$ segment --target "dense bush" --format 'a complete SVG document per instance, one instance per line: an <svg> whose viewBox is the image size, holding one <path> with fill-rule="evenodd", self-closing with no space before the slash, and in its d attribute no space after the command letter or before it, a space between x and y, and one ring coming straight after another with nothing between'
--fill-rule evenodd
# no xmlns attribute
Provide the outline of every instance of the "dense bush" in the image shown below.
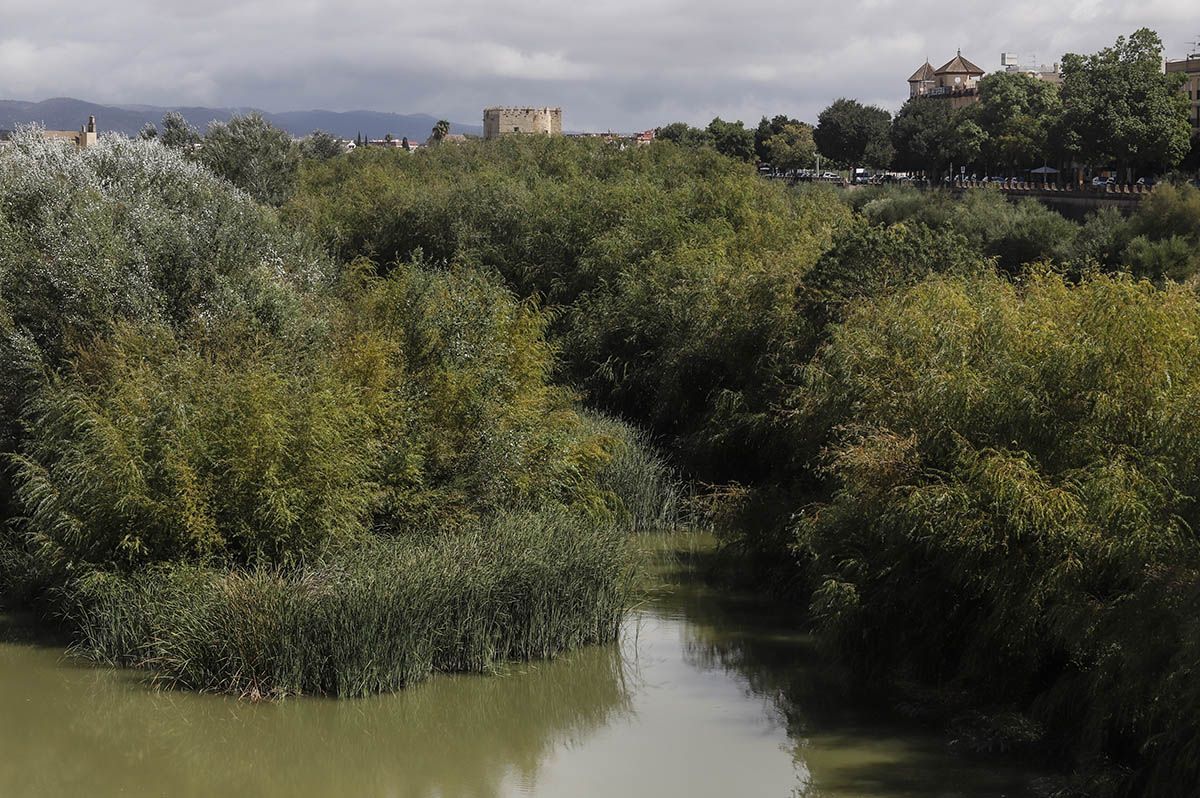
<svg viewBox="0 0 1200 798"><path fill-rule="evenodd" d="M283 211L289 220L326 241L341 259L367 255L384 266L420 254L428 263L455 262L497 271L520 296L540 297L556 314L550 332L562 351L561 375L583 391L589 403L639 423L680 450L692 471L712 480L732 479L739 473L768 470L760 449L773 443L769 415L777 374L800 324L793 301L803 274L829 244L833 231L849 221L849 210L828 193L795 193L760 180L752 169L711 152L665 144L622 151L601 143L550 139L507 140L433 149L415 156L372 150L322 163L305 163L300 189Z"/></svg>
<svg viewBox="0 0 1200 798"><path fill-rule="evenodd" d="M1128 240L1124 254L1125 263L1133 273L1158 281L1165 279L1184 281L1193 279L1200 271L1200 189L1188 184L1177 186L1166 184L1156 187L1154 192L1142 202L1128 222L1125 236Z"/></svg>
<svg viewBox="0 0 1200 798"><path fill-rule="evenodd" d="M606 500L594 483L595 473L610 457L610 445L600 436L590 434L573 405L573 394L549 382L555 354L544 338L547 317L530 304L515 302L509 292L488 276L471 271L430 271L412 266L396 266L385 280L359 274L348 280L347 301L335 318L337 346L332 355L378 417L381 458L378 480L382 492L375 522L379 530L406 528L417 523L451 525L503 507L549 503L574 504L602 512Z"/></svg>
<svg viewBox="0 0 1200 798"><path fill-rule="evenodd" d="M222 285L235 283L258 268L268 268L281 282L310 287L330 278L327 261L308 251L274 219L274 214L176 151L153 142L104 137L96 146L80 151L28 133L0 152L0 289L18 329L25 331L54 362L77 339L105 330L112 319L186 321L203 305L208 294Z"/></svg>
<svg viewBox="0 0 1200 798"><path fill-rule="evenodd" d="M862 209L864 216L873 223L892 224L903 221L918 221L936 229L948 229L965 237L982 254L995 257L1001 267L1015 274L1026 264L1045 260L1065 264L1072 261L1078 226L1035 200L1027 198L1013 204L998 190L979 189L966 191L961 199L955 199L947 192L925 192L904 188L888 188L870 193Z"/></svg>
<svg viewBox="0 0 1200 798"><path fill-rule="evenodd" d="M1098 268L1110 272L1128 272L1160 283L1167 279L1179 282L1191 280L1200 270L1200 190L1186 183L1178 185L1163 183L1139 203L1137 210L1129 217L1114 208L1097 211L1077 225L1030 199L1011 204L996 190L968 190L960 201L947 192L923 192L912 189L890 187L859 192L851 201L871 223L886 225L917 220L936 229L950 229L966 237L980 253L996 257L1000 265L1014 274L1029 263L1045 261L1076 273Z"/></svg>
<svg viewBox="0 0 1200 798"><path fill-rule="evenodd" d="M863 668L878 673L901 673L976 688L988 703L1024 708L1079 756L1106 756L1135 768L1130 794L1178 795L1178 785L1200 782L1194 673L1200 664L1195 608L1200 597L1200 546L1194 532L1200 522L1200 436L1192 419L1200 392L1200 300L1180 287L1162 290L1124 278L1093 277L1074 289L1055 277L1035 278L1019 289L996 277L933 279L905 292L860 305L832 333L828 347L812 365L809 390L800 401L808 422L838 430L825 461L836 491L830 501L806 507L798 516L795 545L815 582L814 612Z"/></svg>
<svg viewBox="0 0 1200 798"><path fill-rule="evenodd" d="M294 190L301 149L286 131L273 126L257 113L235 116L228 122L211 122L194 156L215 174L226 179L260 202L276 206L283 204ZM329 141L323 141L327 151Z"/></svg>
<svg viewBox="0 0 1200 798"><path fill-rule="evenodd" d="M296 289L316 287L330 280L330 265L281 227L272 214L201 167L155 142L105 138L85 151L45 141L33 132L23 134L0 152L0 353L10 366L0 378L0 435L6 452L15 447L15 412L25 401L42 369L60 366L76 345L108 330L115 320L181 324L208 310L217 295L279 332L286 325L304 318L293 299Z"/></svg>
<svg viewBox="0 0 1200 798"><path fill-rule="evenodd" d="M181 343L165 327L118 328L112 336L81 352L65 376L50 378L29 404L29 435L18 463L18 495L27 514L24 528L54 562L116 564L180 560L281 561L317 550L323 543L359 536L365 531L376 492L373 481L376 451L369 412L331 362L294 363L276 354L247 347L214 351Z"/></svg>
<svg viewBox="0 0 1200 798"><path fill-rule="evenodd" d="M544 316L513 302L504 290L480 275L425 272L400 266L387 278L350 284L343 303L331 303L328 340L305 351L244 335L235 340L202 324L184 341L165 326L122 327L80 351L64 374L46 379L27 407L28 435L17 476L26 534L54 563L114 565L161 561L287 562L313 554L332 543L419 524L453 525L495 510L527 503L581 504L600 512L606 505L594 474L610 456L604 438L588 435L566 392L547 384L552 354L543 339Z"/></svg>
<svg viewBox="0 0 1200 798"><path fill-rule="evenodd" d="M86 574L70 585L67 613L80 631L78 651L106 663L148 668L169 684L199 690L217 690L257 698L303 693L348 697L399 689L436 672L486 671L505 661L550 657L576 646L614 640L632 583L631 556L622 531L571 515L518 513L494 519L482 527L445 535L424 535L333 550L300 570L257 569L218 571L192 566L161 566L126 576L103 573Z"/></svg>
<svg viewBox="0 0 1200 798"><path fill-rule="evenodd" d="M478 270L392 263L385 278L356 263L335 274L329 263L245 194L158 142L108 140L83 152L25 136L0 156L0 350L7 364L0 377L5 511L0 533L0 594L10 601L50 600L89 641L143 613L112 658L129 662L158 645L148 663L184 686L277 694L304 690L348 695L398 687L435 669L481 669L506 658L544 656L581 643L611 639L624 607L624 530L643 514L613 457L654 459L626 446L634 438L593 429L574 408L574 394L550 382L556 354L545 338L550 317ZM522 507L537 507L539 517L506 515Z"/></svg>

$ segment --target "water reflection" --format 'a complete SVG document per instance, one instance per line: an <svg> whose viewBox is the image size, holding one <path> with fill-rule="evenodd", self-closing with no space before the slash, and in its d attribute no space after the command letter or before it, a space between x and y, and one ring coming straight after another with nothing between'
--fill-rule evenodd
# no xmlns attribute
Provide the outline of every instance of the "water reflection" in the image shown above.
<svg viewBox="0 0 1200 798"><path fill-rule="evenodd" d="M222 697L153 690L137 674L85 667L64 659L60 643L38 644L0 626L0 795L15 798L67 795L266 796L532 796L583 798L775 796L782 798L976 798L1019 795L1024 776L1017 770L952 757L939 737L895 722L855 697L853 691L819 655L793 619L760 603L703 587L687 564L675 559L674 587L635 612L619 645L582 650L557 661L513 668L498 676L439 677L402 693L357 701L300 700L254 705Z"/></svg>
<svg viewBox="0 0 1200 798"><path fill-rule="evenodd" d="M1028 796L1032 773L1020 763L952 754L939 730L916 727L912 721L893 714L878 696L864 696L839 668L821 653L813 637L805 633L799 612L765 602L758 598L714 589L699 578L696 551L675 552L668 581L676 587L657 601L658 611L686 621L681 655L691 667L724 673L741 681L748 696L758 696L786 729L799 774L792 795L804 798L866 796L877 798L952 798Z"/></svg>
<svg viewBox="0 0 1200 798"><path fill-rule="evenodd" d="M619 648L591 648L556 661L513 670L496 677L442 677L399 694L357 701L301 700L255 705L221 697L152 690L134 675L63 663L60 650L0 644L0 796L112 795L401 796L497 796L538 781L539 770L552 748L581 744L594 730L631 711Z"/></svg>

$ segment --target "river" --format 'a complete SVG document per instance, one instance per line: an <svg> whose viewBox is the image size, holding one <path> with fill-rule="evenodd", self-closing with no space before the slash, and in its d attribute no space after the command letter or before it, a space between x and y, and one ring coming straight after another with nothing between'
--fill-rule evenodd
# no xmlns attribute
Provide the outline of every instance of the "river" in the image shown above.
<svg viewBox="0 0 1200 798"><path fill-rule="evenodd" d="M189 796L481 798L494 796L680 798L991 798L1023 796L1028 777L1019 766L958 756L943 739L856 699L791 619L759 601L704 586L681 564L664 588L632 613L619 643L542 662L510 667L493 676L441 676L397 694L352 701L300 699L254 704L226 697L154 689L141 674L87 666L66 656L61 646L31 641L16 618L0 616L0 792L6 798L74 796Z"/></svg>

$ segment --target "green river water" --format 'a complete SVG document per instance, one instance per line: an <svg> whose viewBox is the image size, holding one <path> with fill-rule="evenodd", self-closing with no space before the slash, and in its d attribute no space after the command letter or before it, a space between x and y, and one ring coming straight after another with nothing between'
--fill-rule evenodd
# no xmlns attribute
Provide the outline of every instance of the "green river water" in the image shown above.
<svg viewBox="0 0 1200 798"><path fill-rule="evenodd" d="M255 705L225 697L154 689L140 674L90 667L67 658L61 646L26 641L18 621L0 616L0 797L233 796L449 798L503 796L739 798L743 796L851 798L990 798L1023 796L1029 777L1018 764L968 759L952 753L943 737L898 721L853 699L793 623L756 601L703 587L683 568L671 578L674 585L633 612L619 644L572 653L557 660L508 668L498 676L442 676L398 694L353 701L297 699Z"/></svg>

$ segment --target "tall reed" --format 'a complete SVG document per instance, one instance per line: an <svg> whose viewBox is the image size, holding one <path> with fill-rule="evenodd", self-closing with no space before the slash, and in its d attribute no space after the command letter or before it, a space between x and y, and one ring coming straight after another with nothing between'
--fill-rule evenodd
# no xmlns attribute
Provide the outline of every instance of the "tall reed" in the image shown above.
<svg viewBox="0 0 1200 798"><path fill-rule="evenodd" d="M612 456L595 475L599 489L610 492L619 502L618 517L634 533L657 532L674 529L680 522L684 487L678 471L660 454L649 434L638 427L602 413L591 411L583 414L588 434L608 437L612 442Z"/></svg>
<svg viewBox="0 0 1200 798"><path fill-rule="evenodd" d="M127 575L97 572L68 587L67 616L78 631L77 652L96 661L146 668L171 686L265 698L299 693L354 697L403 688L436 672L487 672L503 661L548 658L574 647L615 640L632 583L632 559L621 530L563 513L517 513L460 533L375 541L330 553L314 563L292 569L262 568L223 571L191 566L162 566Z"/></svg>

